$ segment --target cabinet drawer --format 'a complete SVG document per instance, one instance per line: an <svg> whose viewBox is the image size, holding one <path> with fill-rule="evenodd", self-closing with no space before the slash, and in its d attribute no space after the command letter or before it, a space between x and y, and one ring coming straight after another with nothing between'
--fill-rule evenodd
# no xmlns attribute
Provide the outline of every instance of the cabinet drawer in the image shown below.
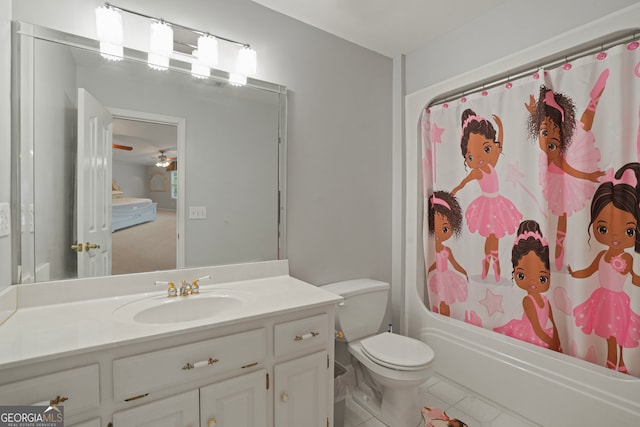
<svg viewBox="0 0 640 427"><path fill-rule="evenodd" d="M94 419L70 426L71 427L100 427L100 419L98 418L94 418Z"/></svg>
<svg viewBox="0 0 640 427"><path fill-rule="evenodd" d="M113 365L114 387L114 399L123 400L166 388L172 385L216 376L220 374L245 367L249 365L260 363L264 360L266 351L266 332L263 328L245 332L166 349L114 360Z"/></svg>
<svg viewBox="0 0 640 427"><path fill-rule="evenodd" d="M143 426L166 427L199 427L199 409L198 390L193 390L156 401L137 406L132 408L117 412L113 414L113 426L118 427L139 427Z"/></svg>
<svg viewBox="0 0 640 427"><path fill-rule="evenodd" d="M328 333L328 314L321 314L319 315L283 323L275 325L275 355L279 356L303 350L317 348L326 344L329 338Z"/></svg>
<svg viewBox="0 0 640 427"><path fill-rule="evenodd" d="M68 418L79 413L99 408L99 368L97 363L83 367L76 368L36 377L0 386L0 402L4 405L48 405L50 401L59 397L68 399L61 403L64 408L64 417Z"/></svg>

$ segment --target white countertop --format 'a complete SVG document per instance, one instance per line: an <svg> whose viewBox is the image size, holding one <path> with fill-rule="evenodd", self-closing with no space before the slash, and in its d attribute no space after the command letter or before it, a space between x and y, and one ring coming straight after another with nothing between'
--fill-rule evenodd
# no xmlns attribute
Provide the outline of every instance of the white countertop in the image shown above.
<svg viewBox="0 0 640 427"><path fill-rule="evenodd" d="M166 295L166 289L154 292L131 294L47 305L19 308L0 327L0 370L28 363L76 354L149 339L154 339L221 326L301 309L307 309L340 301L342 298L300 280L286 275L200 286L201 293L222 288L239 290L250 294L251 298L238 308L211 318L173 324L144 324L121 320L114 316L114 311L123 305L141 299L159 295ZM198 298L198 295L176 298Z"/></svg>

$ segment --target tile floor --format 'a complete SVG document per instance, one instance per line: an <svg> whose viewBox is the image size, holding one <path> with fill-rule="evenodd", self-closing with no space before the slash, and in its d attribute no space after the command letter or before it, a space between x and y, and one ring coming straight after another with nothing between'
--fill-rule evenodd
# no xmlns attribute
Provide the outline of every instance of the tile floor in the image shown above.
<svg viewBox="0 0 640 427"><path fill-rule="evenodd" d="M489 401L440 377L435 376L426 382L420 389L421 402L444 409L449 416L462 420L470 427L537 427L538 425L496 406ZM345 403L344 427L387 427L371 416L351 398L347 392ZM348 378L348 387L352 387L353 378Z"/></svg>

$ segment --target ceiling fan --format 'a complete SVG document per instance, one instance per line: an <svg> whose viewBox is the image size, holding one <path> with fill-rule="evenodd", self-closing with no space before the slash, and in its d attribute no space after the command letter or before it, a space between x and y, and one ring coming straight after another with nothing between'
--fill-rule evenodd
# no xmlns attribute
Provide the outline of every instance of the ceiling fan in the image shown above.
<svg viewBox="0 0 640 427"><path fill-rule="evenodd" d="M160 150L160 155L158 156L158 160L155 165L158 167L163 167L168 168L178 160L174 157L170 158L165 155L165 150Z"/></svg>
<svg viewBox="0 0 640 427"><path fill-rule="evenodd" d="M133 148L132 146L128 146L114 143L112 146L115 149L117 149L129 151L133 150Z"/></svg>

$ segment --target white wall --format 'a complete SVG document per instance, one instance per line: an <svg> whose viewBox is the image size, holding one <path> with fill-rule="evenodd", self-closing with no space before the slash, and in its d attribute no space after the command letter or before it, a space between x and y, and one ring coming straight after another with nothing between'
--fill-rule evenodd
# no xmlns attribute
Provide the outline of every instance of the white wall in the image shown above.
<svg viewBox="0 0 640 427"><path fill-rule="evenodd" d="M370 277L382 280L391 279L391 60L262 7L248 0L183 1L159 0L121 0L118 5L249 43L258 52L259 64L257 78L285 85L289 89L288 120L288 216L287 243L291 274L316 284L357 277ZM94 8L104 3L99 0L14 0L12 18L95 38ZM145 34L128 28L125 32L125 45L144 49Z"/></svg>
<svg viewBox="0 0 640 427"><path fill-rule="evenodd" d="M124 197L133 197L144 198L148 197L147 172L147 166L145 165L114 161L112 167L112 176L120 187Z"/></svg>
<svg viewBox="0 0 640 427"><path fill-rule="evenodd" d="M639 0L535 0L510 0L480 16L474 21L444 35L407 55L406 60L406 90L408 94L440 82L545 41L625 7L637 3Z"/></svg>

